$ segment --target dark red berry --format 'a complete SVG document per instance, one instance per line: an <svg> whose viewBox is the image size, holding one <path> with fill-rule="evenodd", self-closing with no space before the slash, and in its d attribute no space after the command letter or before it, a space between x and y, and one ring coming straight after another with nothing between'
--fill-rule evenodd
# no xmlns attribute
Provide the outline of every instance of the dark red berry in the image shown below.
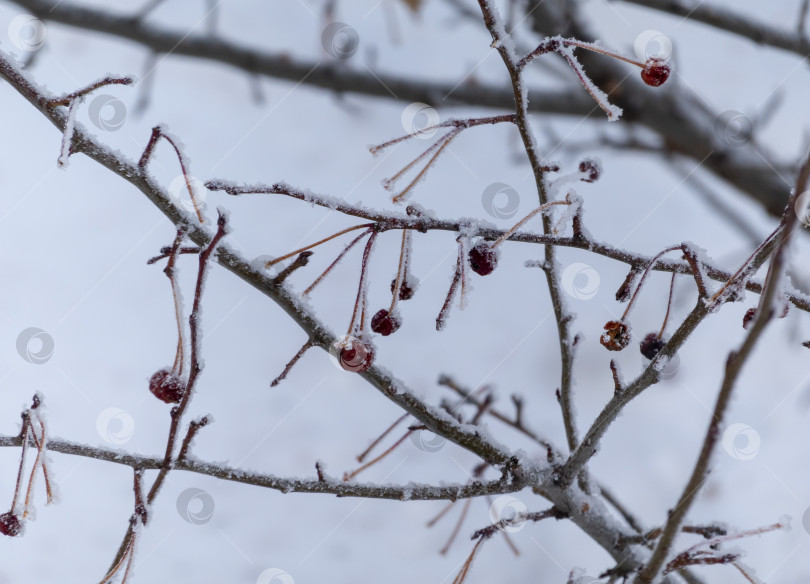
<svg viewBox="0 0 810 584"><path fill-rule="evenodd" d="M753 320L756 315L756 307L752 307L747 310L744 316L743 321L743 325L744 329L748 329L749 325Z"/></svg>
<svg viewBox="0 0 810 584"><path fill-rule="evenodd" d="M469 251L469 260L471 268L480 275L484 276L492 273L497 265L498 257L497 252L491 246L484 242L480 242Z"/></svg>
<svg viewBox="0 0 810 584"><path fill-rule="evenodd" d="M641 73L642 80L649 86L657 87L666 82L671 72L671 68L666 60L658 58L651 58L647 60L644 68Z"/></svg>
<svg viewBox="0 0 810 584"><path fill-rule="evenodd" d="M579 167L580 172L585 175L580 180L591 183L596 181L599 177L601 173L601 166L598 160L594 159L585 159L580 162Z"/></svg>
<svg viewBox="0 0 810 584"><path fill-rule="evenodd" d="M403 301L412 298L414 294L414 290L409 284L407 280L401 281L399 292L399 300ZM391 292L393 295L396 285L396 278L391 281Z"/></svg>
<svg viewBox="0 0 810 584"><path fill-rule="evenodd" d="M620 351L628 346L630 339L629 328L623 321L609 321L604 327L604 331L600 338L600 343L609 350L614 351Z"/></svg>
<svg viewBox="0 0 810 584"><path fill-rule="evenodd" d="M640 345L640 350L643 356L651 360L656 356L666 343L664 340L658 337L657 333L653 332L646 335Z"/></svg>
<svg viewBox="0 0 810 584"><path fill-rule="evenodd" d="M371 365L373 361L375 353L374 347L370 342L361 340L356 338L350 338L341 347L338 353L338 361L341 367L347 371L360 373L366 371Z"/></svg>
<svg viewBox="0 0 810 584"><path fill-rule="evenodd" d="M0 515L0 533L7 536L12 537L19 535L22 530L22 524L18 517L11 512L7 512Z"/></svg>
<svg viewBox="0 0 810 584"><path fill-rule="evenodd" d="M186 385L184 381L167 369L161 369L152 376L149 383L149 389L157 398L167 403L179 403L186 391Z"/></svg>
<svg viewBox="0 0 810 584"><path fill-rule="evenodd" d="M391 315L387 310L381 309L371 318L371 330L383 336L387 336L398 330L401 324L400 320L395 315Z"/></svg>

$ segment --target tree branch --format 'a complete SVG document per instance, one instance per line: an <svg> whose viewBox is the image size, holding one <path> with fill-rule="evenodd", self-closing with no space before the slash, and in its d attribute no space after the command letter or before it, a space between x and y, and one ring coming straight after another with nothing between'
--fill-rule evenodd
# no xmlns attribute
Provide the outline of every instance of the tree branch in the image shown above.
<svg viewBox="0 0 810 584"><path fill-rule="evenodd" d="M174 463L172 471L187 471L229 481L277 490L283 493L310 493L331 494L341 497L356 497L398 500L454 500L516 492L524 488L526 484L520 480L510 481L499 480L486 482L476 481L466 484L454 484L432 485L421 483L410 483L406 485L382 485L347 482L337 479L306 479L279 477L273 475L246 471L225 465L206 462L184 456ZM48 444L49 451L89 458L145 470L162 469L164 457L154 457L123 453L121 451L86 445L59 439L49 439ZM19 447L23 444L21 436L0 436L0 447Z"/></svg>
<svg viewBox="0 0 810 584"><path fill-rule="evenodd" d="M296 60L285 54L271 54L243 47L218 37L192 35L172 32L146 24L135 15L130 17L53 0L9 0L41 19L124 38L140 44L154 53L188 56L231 65L247 72L340 92L351 92L407 102L422 102L435 106L463 104L510 110L514 108L513 91L501 87L477 83L473 86L434 83L377 72L357 71L316 62ZM707 110L695 93L684 87L672 87L656 95L639 89L638 84L626 81L626 71L601 60L592 68L584 57L586 68L601 86L612 87L611 99L624 109L626 121L642 124L662 136L671 149L705 165L712 172L758 202L773 216L780 216L786 199L784 182L772 164L763 161L763 154L751 143L731 149L724 146L712 132L718 114ZM586 118L599 111L578 86L564 92L528 91L528 112L541 112ZM549 36L562 33L585 40L594 39L580 25L573 33L555 25L561 18L545 18L547 12L542 0L531 0L529 10L535 22L551 23L557 30L543 32ZM570 12L563 17L575 20Z"/></svg>
<svg viewBox="0 0 810 584"><path fill-rule="evenodd" d="M503 109L512 109L512 92L497 86L476 83L475 86L451 83L435 83L365 70L339 69L328 63L298 60L285 53L272 54L245 47L219 37L194 35L158 28L134 17L121 16L112 12L85 7L59 1L37 0L9 0L44 21L55 22L122 38L138 43L156 54L194 57L232 66L251 74L258 74L338 92L349 92L409 102L422 102L432 105L466 104ZM577 91L555 92L531 91L531 109L537 111L586 117L594 106Z"/></svg>
<svg viewBox="0 0 810 584"><path fill-rule="evenodd" d="M774 316L773 304L777 296L784 269L787 246L798 219L791 203L785 211L779 241L770 264L764 291L761 298L754 322L739 349L730 353L726 361L724 377L721 386L699 455L691 475L676 505L670 513L658 543L649 561L635 579L634 584L650 584L655 578L666 560L680 526L708 475L710 461L720 434L725 414L738 378L767 324ZM791 202L806 188L808 171L810 171L810 158L804 166Z"/></svg>
<svg viewBox="0 0 810 584"><path fill-rule="evenodd" d="M750 18L736 11L719 6L711 6L705 3L688 3L681 0L622 0L625 2L642 6L671 14L709 25L717 29L723 30L751 40L758 44L766 45L788 51L804 57L810 52L810 40L786 29L781 29L767 25L760 20Z"/></svg>

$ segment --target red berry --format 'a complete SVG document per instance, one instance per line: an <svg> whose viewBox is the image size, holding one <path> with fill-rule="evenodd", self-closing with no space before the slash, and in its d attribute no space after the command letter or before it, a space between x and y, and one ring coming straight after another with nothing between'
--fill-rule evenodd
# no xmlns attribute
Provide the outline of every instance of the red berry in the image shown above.
<svg viewBox="0 0 810 584"><path fill-rule="evenodd" d="M167 369L161 369L152 376L149 383L149 389L157 398L167 403L179 403L186 391L186 385L184 381Z"/></svg>
<svg viewBox="0 0 810 584"><path fill-rule="evenodd" d="M658 337L657 333L653 332L646 335L640 345L640 350L643 356L651 360L656 356L666 343L664 340Z"/></svg>
<svg viewBox="0 0 810 584"><path fill-rule="evenodd" d="M604 331L600 338L600 343L609 350L614 351L621 351L629 344L630 340L629 328L623 321L610 321L604 325Z"/></svg>
<svg viewBox="0 0 810 584"><path fill-rule="evenodd" d="M579 171L586 175L579 180L591 183L595 181L599 178L601 171L601 166L598 160L594 159L583 159L579 165Z"/></svg>
<svg viewBox="0 0 810 584"><path fill-rule="evenodd" d="M498 257L497 252L485 242L480 242L469 251L469 260L471 268L480 275L484 276L492 273L497 265Z"/></svg>
<svg viewBox="0 0 810 584"><path fill-rule="evenodd" d="M400 320L395 315L391 315L387 310L383 309L377 312L371 319L371 330L383 336L387 336L398 330L401 324Z"/></svg>
<svg viewBox="0 0 810 584"><path fill-rule="evenodd" d="M641 73L642 80L648 85L655 87L659 86L666 82L671 72L671 68L666 60L658 58L651 58L647 60L644 68Z"/></svg>
<svg viewBox="0 0 810 584"><path fill-rule="evenodd" d="M748 329L748 328L756 315L756 307L752 307L747 310L744 316L743 321L743 325L744 329Z"/></svg>
<svg viewBox="0 0 810 584"><path fill-rule="evenodd" d="M375 353L374 347L370 342L351 337L341 347L338 354L338 361L341 367L347 371L360 373L366 371L372 364Z"/></svg>
<svg viewBox="0 0 810 584"><path fill-rule="evenodd" d="M400 285L399 296L399 300L403 301L412 298L414 294L414 289L411 287L406 279L402 281ZM391 281L391 291L393 295L396 285L396 278Z"/></svg>
<svg viewBox="0 0 810 584"><path fill-rule="evenodd" d="M11 512L0 514L0 533L7 536L12 537L19 535L22 530L22 524L17 516Z"/></svg>

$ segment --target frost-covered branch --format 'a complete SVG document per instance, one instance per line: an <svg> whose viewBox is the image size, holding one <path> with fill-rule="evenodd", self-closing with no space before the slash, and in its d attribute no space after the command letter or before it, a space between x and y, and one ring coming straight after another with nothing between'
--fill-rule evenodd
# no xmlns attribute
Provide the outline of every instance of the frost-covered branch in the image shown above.
<svg viewBox="0 0 810 584"><path fill-rule="evenodd" d="M635 584L650 584L657 576L670 552L675 536L708 475L710 462L721 433L726 411L738 379L757 342L776 312L773 308L779 297L784 270L787 263L788 245L798 220L792 204L798 196L806 188L810 171L810 157L803 166L796 189L784 214L777 245L770 263L767 278L755 319L739 349L731 352L726 359L724 376L709 423L699 456L689 479L677 503L670 513L652 557L635 579Z"/></svg>
<svg viewBox="0 0 810 584"><path fill-rule="evenodd" d="M141 21L138 13L128 16L55 0L8 0L47 22L55 22L119 37L138 43L154 54L172 54L218 62L239 68L252 75L258 74L333 91L357 93L406 102L421 102L436 106L455 103L511 110L515 106L512 92L499 86L477 83L473 86L431 82L416 78L404 78L377 71L372 73L364 69L338 68L322 63L295 59L286 54L274 54L244 47L221 37L189 35L184 31L175 32ZM784 183L775 165L764 162L755 145L751 142L729 150L710 133L718 114L695 106L702 99L687 87L681 86L658 95L616 90L610 97L629 114L624 119L643 125L660 135L671 149L702 164L714 174L757 201L772 215L779 217L784 205ZM528 90L528 111L581 117L595 116L592 98L583 94L580 86L561 92ZM603 58L598 69L587 69L619 88L627 71L613 71ZM544 18L546 6L539 8L531 0L529 13L536 21L554 24L558 19ZM571 30L556 29L544 32L547 36L562 34L571 35ZM802 55L810 52L804 40L797 52ZM644 0L663 5L672 4L667 0ZM578 38L590 40L590 36L576 34ZM576 14L573 6L568 16Z"/></svg>
<svg viewBox="0 0 810 584"><path fill-rule="evenodd" d="M622 0L625 2L642 6L681 17L708 25L749 39L758 44L766 45L792 52L802 57L810 53L810 39L786 28L778 28L767 24L760 19L751 18L737 11L703 2L694 3L681 0Z"/></svg>
<svg viewBox="0 0 810 584"><path fill-rule="evenodd" d="M185 31L172 31L141 20L138 14L127 16L108 11L55 0L8 0L46 22L55 22L129 40L148 48L153 54L191 57L224 64L240 69L251 75L262 75L337 92L351 92L389 99L394 95L398 100L406 102L421 102L433 105L465 104L511 110L511 92L499 86L478 83L473 86L452 83L439 83L417 78L409 78L363 69L337 68L327 63L292 58L286 53L272 53L247 47L219 36L190 35ZM579 91L546 91L538 89L531 94L531 110L577 116L587 116L592 108L592 102L582 97Z"/></svg>
<svg viewBox="0 0 810 584"><path fill-rule="evenodd" d="M525 456L516 454L482 434L477 426L460 424L444 411L426 404L405 385L383 369L373 365L360 375L383 395L414 417L429 430L470 451L492 466L500 468L508 480L530 485L534 492L546 498L558 508L567 512L570 519L611 555L622 568L631 571L640 567L649 553L645 550L618 546L618 541L633 533L612 515L601 498L581 492L575 487L565 489L555 485L547 467ZM213 236L196 220L173 203L162 186L136 163L100 143L77 124L73 136L73 153L82 153L104 166L137 188L165 215L177 226L187 228L188 239L201 248L210 244ZM339 339L316 318L308 307L283 284L279 284L229 247L228 243L220 243L211 258L277 303L303 330L315 345L327 351ZM0 76L4 79L61 131L65 129L66 119L65 113L47 105L53 97L20 72L5 56L0 55ZM174 470L193 465L189 458L174 463Z"/></svg>
<svg viewBox="0 0 810 584"><path fill-rule="evenodd" d="M338 478L328 478L324 480L288 477L280 477L270 474L247 471L218 463L212 463L187 456L174 462L173 471L185 471L233 482L276 490L285 493L331 494L340 497L354 497L399 500L454 500L516 492L524 488L527 484L522 480L505 481L499 480L483 482L477 481L467 484L447 484L433 485L421 483L409 483L405 485L395 485L349 482L345 482ZM164 457L138 455L101 447L97 447L59 439L49 439L48 451L83 457L128 466L134 469L155 470L162 468ZM19 447L23 444L21 436L0 436L0 447Z"/></svg>
<svg viewBox="0 0 810 584"><path fill-rule="evenodd" d="M375 230L382 231L406 229L420 232L437 231L459 232L463 230L472 237L480 237L487 240L497 240L503 237L508 231L490 227L491 223L437 219L427 215L409 216L399 213L382 211L352 204L332 196L319 194L283 183L242 185L229 181L216 179L205 182L206 187L212 190L222 190L233 196L251 194L278 194L287 196L350 216L376 222ZM586 233L574 237L538 234L525 231L516 231L508 236L507 241L582 249L589 252L627 264L633 268L643 269L652 262L652 257L631 252L593 239ZM651 264L650 271L656 271L694 275L688 262L660 259ZM718 282L727 282L734 274L705 261L703 265L707 277ZM798 290L786 290L787 297L792 304L801 310L810 311L810 296ZM746 280L745 290L760 294L763 284L756 279ZM536 268L541 265L532 263Z"/></svg>
<svg viewBox="0 0 810 584"><path fill-rule="evenodd" d="M546 180L546 166L542 161L529 119L528 100L522 75L523 68L517 54L511 37L505 28L496 10L488 0L478 0L485 23L493 39L493 47L498 51L510 76L514 96L517 126L533 172L539 200L541 206L549 202ZM561 383L558 395L561 408L568 447L571 453L578 447L578 438L571 394L573 382L574 338L570 330L570 324L574 317L565 308L556 258L556 248L548 244L545 248L544 272L554 311L561 357ZM551 218L547 215L543 215L543 226L544 234L550 234L552 230ZM583 473L583 486L586 486L586 479Z"/></svg>
<svg viewBox="0 0 810 584"><path fill-rule="evenodd" d="M648 365L639 376L620 391L616 391L610 400L597 417L587 432L580 445L558 472L558 479L561 484L569 484L584 465L597 453L601 440L608 428L623 410L626 405L651 385L656 382L660 373L696 328L717 306L701 298L667 342L662 345ZM761 246L753 258L745 261L755 270L761 266L774 251L774 245ZM781 227L775 231L776 237L773 241L778 241L785 227ZM792 212L792 208L788 208L785 212Z"/></svg>

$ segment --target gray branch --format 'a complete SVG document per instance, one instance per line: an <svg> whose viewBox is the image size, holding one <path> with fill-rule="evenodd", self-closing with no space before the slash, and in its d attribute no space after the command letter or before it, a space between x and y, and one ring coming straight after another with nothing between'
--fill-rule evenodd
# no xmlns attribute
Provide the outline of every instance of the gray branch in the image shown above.
<svg viewBox="0 0 810 584"><path fill-rule="evenodd" d="M347 482L336 479L306 479L279 477L273 475L251 472L221 464L215 464L187 457L176 461L172 469L207 475L224 480L278 490L282 492L333 494L339 497L355 497L400 500L454 500L515 492L525 487L522 481L475 481L468 484L447 484L438 486L419 483L410 483L406 485L387 485ZM163 457L154 457L123 453L118 450L106 449L58 439L48 439L47 446L49 451L85 457L123 465L138 469L160 469L163 465ZM21 436L0 436L0 447L20 447L23 442Z"/></svg>
<svg viewBox="0 0 810 584"><path fill-rule="evenodd" d="M575 485L566 488L556 483L549 466L536 462L525 456L519 456L481 434L478 427L459 424L441 409L429 406L416 397L408 387L381 368L374 366L360 375L381 393L401 408L415 417L431 431L442 436L475 454L494 466L501 467L508 479L531 486L533 492L546 498L612 556L623 571L632 572L644 565L650 551L642 546L624 546L619 543L636 533L617 519L609 510L601 496L585 494ZM211 235L188 214L182 211L172 203L165 189L142 168L119 153L113 152L97 141L77 123L72 137L71 152L85 154L137 188L176 225L185 225L188 230L188 237L202 247L210 241ZM278 285L223 243L219 245L215 254L218 262L279 305L305 332L315 345L328 350L337 339L283 284ZM47 104L54 98L21 73L4 57L0 54L0 76L4 79L63 133L66 125L66 113Z"/></svg>
<svg viewBox="0 0 810 584"><path fill-rule="evenodd" d="M804 57L810 54L810 40L803 36L789 30L776 28L732 10L719 6L712 6L704 2L685 2L681 0L622 0L625 2L642 6L675 15L744 37L757 43L770 46L792 52Z"/></svg>
<svg viewBox="0 0 810 584"><path fill-rule="evenodd" d="M9 0L41 19L131 40L159 54L193 57L226 64L247 72L334 91L355 93L408 102L423 102L437 107L458 104L465 104L510 110L515 106L511 88L478 83L474 84L436 83L417 79L410 79L365 69L354 69L325 62L299 60L285 53L272 54L249 48L219 37L194 35L162 29L146 23L139 18L123 16L110 12L88 8L69 3L44 0ZM536 90L530 92L531 111L580 116L587 116L593 109L593 103L579 90L555 92Z"/></svg>
<svg viewBox="0 0 810 584"><path fill-rule="evenodd" d="M362 94L408 102L420 101L437 107L458 104L513 110L515 105L513 93L508 85L498 86L477 83L473 86L435 83L376 72L334 66L326 63L298 60L287 54L271 54L241 46L218 37L193 35L161 29L144 23L141 19L50 0L9 0L41 19L131 40L155 53L188 56L227 64L248 72L329 90ZM604 57L584 55L582 59L590 76L603 88L612 88L611 99L624 109L624 121L642 124L659 134L670 148L704 165L713 173L761 204L769 214L779 218L784 207L789 186L753 142L732 146L723 143L714 132L717 113L707 109L697 94L682 85L671 84L654 90L628 78L636 73ZM563 92L529 90L528 111L533 112L601 118L602 114L581 87L573 86L571 90ZM540 33L546 35L565 34L587 41L595 38L578 23L572 7L559 2L531 0L529 9Z"/></svg>

